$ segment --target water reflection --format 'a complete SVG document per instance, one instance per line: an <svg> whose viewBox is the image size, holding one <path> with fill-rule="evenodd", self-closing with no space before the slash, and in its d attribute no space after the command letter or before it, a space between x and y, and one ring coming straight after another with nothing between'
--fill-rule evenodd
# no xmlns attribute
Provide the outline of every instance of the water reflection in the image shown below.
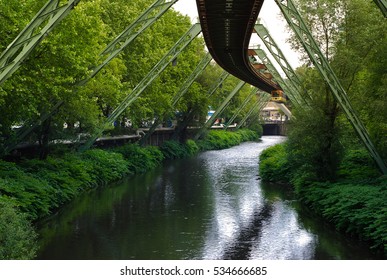
<svg viewBox="0 0 387 280"><path fill-rule="evenodd" d="M294 201L290 192L280 186L264 184L258 180L258 154L268 146L285 140L278 137L264 137L261 143L247 143L227 150L206 152L195 158L168 162L162 167L146 174L128 179L118 184L83 195L47 221L41 223L40 227L41 241L40 259L305 259L372 258L371 254L362 247L322 227L316 219L304 214L304 210L297 212L299 205Z"/></svg>
<svg viewBox="0 0 387 280"><path fill-rule="evenodd" d="M298 223L295 211L288 206L285 201L279 200L272 202L268 201L263 195L257 179L257 159L259 154L266 145L280 139L266 138L264 142L259 145L251 144L248 154L244 153L245 145L230 149L225 153L209 152L202 155L211 179L211 183L214 194L215 203L213 220L208 229L202 258L207 259L309 259L313 257L316 236L303 229Z"/></svg>

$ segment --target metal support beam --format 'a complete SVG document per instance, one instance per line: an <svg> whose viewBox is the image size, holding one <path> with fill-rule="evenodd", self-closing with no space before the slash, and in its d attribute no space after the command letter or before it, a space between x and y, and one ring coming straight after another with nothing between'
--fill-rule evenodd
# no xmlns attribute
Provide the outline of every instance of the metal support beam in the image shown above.
<svg viewBox="0 0 387 280"><path fill-rule="evenodd" d="M273 76L277 83L279 83L281 87L285 90L285 92L289 97L293 104L297 106L302 106L304 102L299 93L298 88L297 90L292 81L290 85L288 85L283 79L269 58L266 54L264 50L260 49L254 49L253 51L255 52L260 59L262 63L266 66L269 71Z"/></svg>
<svg viewBox="0 0 387 280"><path fill-rule="evenodd" d="M223 71L221 75L218 78L213 84L210 88L207 93L208 96L212 96L212 95L222 84L229 76L231 74L226 71ZM182 131L188 126L189 121L190 121L192 116L192 112L189 112L188 115L183 122L179 124L176 128L174 133L172 137L173 139L177 139Z"/></svg>
<svg viewBox="0 0 387 280"><path fill-rule="evenodd" d="M308 100L311 97L307 93L302 91L302 84L299 78L291 66L288 62L285 56L272 37L269 32L264 25L260 24L256 24L254 29L273 57L279 65L287 77L291 85L295 89L291 89L294 94L299 95L298 101L302 101L299 99L303 99L308 105ZM298 102L301 104L303 103Z"/></svg>
<svg viewBox="0 0 387 280"><path fill-rule="evenodd" d="M229 95L228 95L217 109L211 117L201 128L194 138L195 140L199 139L204 132L213 125L213 124L218 116L222 113L229 103L231 99L235 96L246 83L247 82L242 81L241 80Z"/></svg>
<svg viewBox="0 0 387 280"><path fill-rule="evenodd" d="M374 1L379 8L382 12L385 18L386 16L387 18L387 0L374 0Z"/></svg>
<svg viewBox="0 0 387 280"><path fill-rule="evenodd" d="M8 77L9 77L19 68L21 64L35 48L50 32L53 28L59 24L61 20L67 16L73 8L77 5L80 0L70 0L62 6L59 6L59 0L50 0L45 5L36 15L32 20L6 49L0 56L0 85L2 85Z"/></svg>
<svg viewBox="0 0 387 280"><path fill-rule="evenodd" d="M204 70L210 62L212 59L210 53L207 53L199 63L197 66L191 74L186 80L183 84L180 89L177 93L173 98L172 102L172 106L175 107L179 101L185 94L193 83Z"/></svg>
<svg viewBox="0 0 387 280"><path fill-rule="evenodd" d="M197 37L201 30L200 24L194 24L179 40L170 50L154 67L143 79L126 97L105 121L104 123L90 138L80 149L80 151L84 151L90 148L97 138L101 136L104 130L112 125L117 118L121 115L130 104L132 104L154 79L159 76L172 61L186 48L193 39Z"/></svg>
<svg viewBox="0 0 387 280"><path fill-rule="evenodd" d="M100 55L102 57L107 56L101 64L93 68L88 77L83 80L76 83L75 86L83 86L99 72L104 67L121 52L145 30L149 27L167 11L172 5L179 0L157 0L132 23L111 42ZM9 152L17 146L20 142L40 125L45 120L44 118L55 114L60 106L65 102L60 101L54 105L50 113L42 115L39 120L24 126L19 130L21 131L15 139L15 143L9 145L4 149ZM76 87L75 91L78 90Z"/></svg>
<svg viewBox="0 0 387 280"><path fill-rule="evenodd" d="M260 112L269 101L270 99L270 95L266 93L262 92L261 93L260 98L258 99L250 109L249 112L248 112L237 126L237 129L240 129L244 124L247 120L253 113Z"/></svg>
<svg viewBox="0 0 387 280"><path fill-rule="evenodd" d="M208 96L212 96L215 92L223 83L230 75L231 74L224 70L218 79L212 86L208 91Z"/></svg>
<svg viewBox="0 0 387 280"><path fill-rule="evenodd" d="M113 59L145 30L152 25L174 4L179 0L157 0L140 16L122 32L100 53L101 57L106 56L103 62L99 65L94 67L88 77L77 84L79 85L84 85L92 78L105 66Z"/></svg>
<svg viewBox="0 0 387 280"><path fill-rule="evenodd" d="M387 174L387 168L385 163L374 146L366 129L354 110L349 100L345 91L336 75L314 39L312 35L292 0L275 0L275 1L281 10L288 23L293 30L305 49L314 65L323 77L330 88L334 96L341 107L363 143L377 164L383 174Z"/></svg>
<svg viewBox="0 0 387 280"><path fill-rule="evenodd" d="M226 124L225 127L226 130L236 118L241 112L249 103L255 94L256 95L260 89L254 88L246 98L243 103L242 103L234 114Z"/></svg>
<svg viewBox="0 0 387 280"><path fill-rule="evenodd" d="M199 63L197 66L183 84L180 89L172 99L172 109L173 107L174 109L178 102L185 94L188 90L189 88L197 78L204 70L210 62L212 59L210 53L207 53ZM147 133L141 138L140 143L142 145L146 143L149 138L154 132L159 124L163 121L164 117L162 118L157 118Z"/></svg>

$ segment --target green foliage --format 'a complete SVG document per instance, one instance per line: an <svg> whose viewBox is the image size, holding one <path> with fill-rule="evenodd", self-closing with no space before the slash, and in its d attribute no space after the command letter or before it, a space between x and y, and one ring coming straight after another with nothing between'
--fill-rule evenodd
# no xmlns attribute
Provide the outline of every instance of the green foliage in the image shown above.
<svg viewBox="0 0 387 280"><path fill-rule="evenodd" d="M162 152L166 159L171 159L184 158L189 156L190 152L187 146L177 141L170 140L172 141L165 141L160 148L161 152Z"/></svg>
<svg viewBox="0 0 387 280"><path fill-rule="evenodd" d="M387 228L386 212L387 206L387 177L378 177L378 172L373 162L365 150L348 150L338 172L341 177L339 182L319 182L319 177L312 172L313 168L305 164L295 169L288 163L289 153L287 144L278 144L263 151L260 156L259 172L263 180L279 182L291 182L295 189L299 199L325 218L337 227L337 229L371 242L374 248L383 249L387 255L387 240L386 236Z"/></svg>
<svg viewBox="0 0 387 280"><path fill-rule="evenodd" d="M37 236L30 222L27 218L26 214L19 213L12 205L12 203L0 196L0 260L14 260L18 259L23 260L32 259L35 257L37 249L36 240Z"/></svg>
<svg viewBox="0 0 387 280"><path fill-rule="evenodd" d="M130 174L143 173L155 167L161 163L164 158L163 154L158 148L154 147L147 147L143 148L136 144L129 144L114 149L115 152L122 154L126 161L128 165L128 169Z"/></svg>
<svg viewBox="0 0 387 280"><path fill-rule="evenodd" d="M190 140L187 140L185 144L187 151L188 155L191 156L195 155L199 152L199 148L196 143L195 141L188 139Z"/></svg>
<svg viewBox="0 0 387 280"><path fill-rule="evenodd" d="M28 213L29 216L34 219L39 216L48 215L51 206L58 206L54 197L56 196L56 190L47 181L26 172L16 164L2 161L0 161L0 195L8 198L13 201L14 205L18 207L23 212Z"/></svg>
<svg viewBox="0 0 387 280"><path fill-rule="evenodd" d="M260 155L259 160L259 173L262 179L266 181L279 182L284 182L288 183L290 179L290 167L287 160L287 156L285 144L278 144L264 150Z"/></svg>
<svg viewBox="0 0 387 280"><path fill-rule="evenodd" d="M235 132L228 131L222 130L213 130L209 131L203 140L198 140L197 143L198 146L201 151L208 150L215 150L228 148L233 146L238 145L242 142L247 141L254 141L259 139L259 135L255 132L247 129L242 129Z"/></svg>
<svg viewBox="0 0 387 280"><path fill-rule="evenodd" d="M128 173L128 166L122 155L118 153L110 152L98 149L92 149L94 150L89 150L82 154L82 159L86 161L92 168L92 175L96 180L100 184L105 184L122 178L126 174Z"/></svg>
<svg viewBox="0 0 387 280"><path fill-rule="evenodd" d="M365 149L359 149L357 150L348 150L345 155L339 167L338 174L341 179L346 179L354 181L355 180L363 180L367 178L372 178L377 177L380 175L374 161L369 154Z"/></svg>
<svg viewBox="0 0 387 280"><path fill-rule="evenodd" d="M340 230L372 242L374 248L384 249L387 256L387 222L386 218L387 212L387 177L378 180L368 184L346 183L314 183L303 189L300 194L303 201L325 218L331 222Z"/></svg>

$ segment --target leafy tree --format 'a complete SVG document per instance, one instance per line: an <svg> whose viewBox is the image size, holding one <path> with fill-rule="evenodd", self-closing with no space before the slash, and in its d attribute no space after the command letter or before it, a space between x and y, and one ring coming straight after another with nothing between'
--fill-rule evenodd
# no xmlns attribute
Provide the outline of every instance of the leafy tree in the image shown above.
<svg viewBox="0 0 387 280"><path fill-rule="evenodd" d="M0 260L33 259L36 255L37 246L36 241L37 236L26 216L26 214L21 214L13 207L9 201L0 197Z"/></svg>
<svg viewBox="0 0 387 280"><path fill-rule="evenodd" d="M371 132L372 137L383 154L385 153L386 141L380 136L386 131L385 110L381 110L381 106L385 105L385 98L380 98L385 90L382 86L386 69L381 67L380 61L385 61L385 53L381 49L386 39L384 30L386 27L380 15L372 3L358 0L349 1L318 0L310 1L298 0L298 7L325 55L327 57L346 90L355 108L360 113L360 117ZM311 105L313 109L295 111L296 118L293 123L288 146L291 154L291 158L297 166L307 166L320 180L334 179L337 167L341 157L343 147L349 148L361 145L352 128L340 110L330 91L315 69L306 65L302 68L298 69L298 73L303 80L304 88L306 88L312 97ZM299 43L293 38L294 46L299 47ZM373 93L369 90L372 83ZM371 82L371 76L375 79ZM379 109L375 113L375 108ZM376 72L374 66L378 69Z"/></svg>

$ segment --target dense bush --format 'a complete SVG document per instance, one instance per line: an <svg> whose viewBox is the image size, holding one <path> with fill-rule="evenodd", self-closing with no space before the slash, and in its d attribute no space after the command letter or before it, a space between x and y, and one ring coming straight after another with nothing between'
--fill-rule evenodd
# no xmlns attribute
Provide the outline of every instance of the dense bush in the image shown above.
<svg viewBox="0 0 387 280"><path fill-rule="evenodd" d="M0 161L0 195L13 201L14 205L19 208L22 212L27 213L32 218L36 218L48 214L50 207L54 207L58 206L55 197L57 194L57 190L46 181L26 172L20 167L13 163Z"/></svg>
<svg viewBox="0 0 387 280"><path fill-rule="evenodd" d="M183 158L195 155L199 150L199 148L195 141L191 140L189 140L185 143L180 143L176 141L170 140L172 141L165 141L161 147L160 148L161 151L165 157L165 158L170 159Z"/></svg>
<svg viewBox="0 0 387 280"><path fill-rule="evenodd" d="M156 147L147 147L143 148L136 144L129 144L114 149L115 152L122 154L127 163L128 167L128 172L132 175L138 173L142 173L154 168L161 163L164 157L160 150Z"/></svg>
<svg viewBox="0 0 387 280"><path fill-rule="evenodd" d="M28 214L31 219L36 219L48 215L52 210L69 201L75 196L84 190L112 181L117 180L128 173L128 164L123 158L121 154L104 151L95 149L80 155L74 154L65 155L63 158L49 158L43 161L34 159L30 160L26 160L17 165L14 163L0 161L0 196L8 198L23 212Z"/></svg>
<svg viewBox="0 0 387 280"><path fill-rule="evenodd" d="M35 235L27 220L35 220L48 215L55 209L72 199L85 190L120 179L124 176L144 172L153 168L160 164L164 158L173 159L195 155L200 149L194 140L189 140L184 144L173 141L166 141L160 148L154 147L141 147L135 144L128 144L109 151L97 149L89 150L81 154L71 153L64 153L57 158L49 157L45 160L30 159L21 161L17 164L0 160L0 259L32 258L35 254L34 245ZM257 134L248 130L244 130L236 133L222 131L210 132L208 143L219 148L238 144L242 141L253 140L257 139ZM14 252L10 251L13 246Z"/></svg>
<svg viewBox="0 0 387 280"><path fill-rule="evenodd" d="M165 157L165 158L170 159L183 158L188 156L188 152L185 145L178 142L179 141L174 141L170 140L172 141L165 141L160 148L160 149Z"/></svg>
<svg viewBox="0 0 387 280"><path fill-rule="evenodd" d="M290 169L288 165L286 150L284 144L277 144L263 151L260 155L259 173L262 179L268 181L285 182L289 182L290 178L289 173L290 175Z"/></svg>
<svg viewBox="0 0 387 280"><path fill-rule="evenodd" d="M365 178L371 178L379 176L379 173L375 165L375 163L369 154L365 149L359 149L355 150L351 150L347 151L339 167L338 174L341 179L357 180L361 180Z"/></svg>
<svg viewBox="0 0 387 280"><path fill-rule="evenodd" d="M355 150L347 151L339 167L339 180L335 182L321 182L306 164L299 169L290 171L290 166L287 160L289 154L287 153L286 144L278 144L267 149L261 153L259 169L261 178L268 181L284 181L292 184L295 188L296 193L301 201L306 204L314 211L322 216L336 226L337 229L365 240L372 242L374 248L382 248L387 255L387 177L380 177L375 165L365 151L359 150Z"/></svg>
<svg viewBox="0 0 387 280"><path fill-rule="evenodd" d="M300 191L299 195L302 201L311 207L325 218L331 222L340 230L365 240L370 240L375 248L383 248L387 256L387 183L387 178L385 177L379 181L373 184L339 183L313 183L306 188Z"/></svg>
<svg viewBox="0 0 387 280"><path fill-rule="evenodd" d="M213 130L209 131L205 138L197 141L198 146L201 151L210 150L216 150L228 148L239 144L245 141L251 141L258 140L260 136L257 132L251 130L244 129L233 132L222 130Z"/></svg>
<svg viewBox="0 0 387 280"><path fill-rule="evenodd" d="M37 249L36 240L37 235L36 234L25 214L18 212L9 200L0 197L0 260L31 259L35 257Z"/></svg>
<svg viewBox="0 0 387 280"><path fill-rule="evenodd" d="M128 166L122 155L118 153L105 151L98 149L94 149L87 151L81 155L82 159L86 161L92 167L91 171L93 177L101 184L105 184L117 180L121 178L128 173Z"/></svg>

